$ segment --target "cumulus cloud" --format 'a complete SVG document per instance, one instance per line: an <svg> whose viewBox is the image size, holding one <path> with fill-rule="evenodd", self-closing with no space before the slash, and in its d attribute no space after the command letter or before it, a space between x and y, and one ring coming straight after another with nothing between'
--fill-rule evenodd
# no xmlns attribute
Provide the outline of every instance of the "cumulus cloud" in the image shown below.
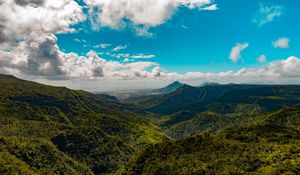
<svg viewBox="0 0 300 175"><path fill-rule="evenodd" d="M137 62L125 64L121 63L117 61L109 61L99 57L95 51L89 51L86 56L78 56L77 54L73 53L63 55L63 62L61 67L68 77L76 78L81 77L89 78L104 77L115 77L130 78L147 77L151 74L145 70L154 66L158 63L150 62Z"/></svg>
<svg viewBox="0 0 300 175"><path fill-rule="evenodd" d="M171 78L178 79L189 82L194 80L201 81L214 81L222 83L269 83L273 84L280 83L292 83L299 82L300 78L300 68L299 70L300 63L300 59L296 57L292 56L284 60L280 60L272 62L265 67L261 68L243 68L236 72L231 71L216 73L191 72L185 74L165 73L161 72L160 75L162 77L167 77Z"/></svg>
<svg viewBox="0 0 300 175"><path fill-rule="evenodd" d="M127 26L126 20L128 21L138 29L136 33L149 34L147 28L148 27L152 27L160 25L166 22L174 13L179 7L186 7L191 9L196 8L206 7L212 4L212 0L116 0L83 0L88 5L89 9L89 18L92 24L94 29L97 30L102 27L109 27L115 29L119 29ZM215 8L214 6L209 8Z"/></svg>
<svg viewBox="0 0 300 175"><path fill-rule="evenodd" d="M146 63L142 64L140 63L128 64L130 65L123 67L120 73L117 67L113 72L97 78L83 79L82 78L65 81L52 81L40 80L41 82L50 84L67 86L72 88L89 90L94 92L130 89L144 89L145 87L150 88L158 88L166 85L166 82L171 82L175 80L178 80L191 85L198 85L204 82L232 83L275 84L294 84L300 82L300 59L293 56L286 59L275 61L270 63L264 67L260 68L243 68L235 72L233 71L229 71L216 73L204 72L189 72L184 74L180 74L175 72L166 72L162 70L158 64L152 63ZM137 70L133 68L137 66ZM123 64L116 64L119 65Z"/></svg>
<svg viewBox="0 0 300 175"><path fill-rule="evenodd" d="M289 48L289 42L290 42L289 38L281 37L283 38L280 38L277 40L273 42L272 43L273 47L277 48L281 48L284 49Z"/></svg>
<svg viewBox="0 0 300 175"><path fill-rule="evenodd" d="M116 56L122 58L128 55L128 59L122 62L114 61L109 61L99 57L96 52L91 51L85 56L80 56L74 53L65 53L58 48L56 34L75 32L73 25L86 20L82 7L74 0L7 0L0 3L0 66L0 72L17 75L40 76L50 79L65 79L79 77L91 78L100 77L152 77L152 71L146 71L158 64L154 62L133 62L125 64L126 61L130 62L134 59L150 58L154 58L154 55L139 54L135 55L125 54ZM94 11L96 7L101 9L100 18L104 25L111 27L115 24L123 23L125 19L130 21L135 25L144 25L138 33L147 33L147 27L159 25L169 18L176 8L180 6L184 6L188 8L194 8L210 4L210 0L184 0L162 1L155 0L151 1L134 1L128 0L112 1L108 0L104 1L87 1L88 7ZM112 51L117 52L126 48L128 45L121 45L114 48ZM93 47L96 48L108 48L111 44L100 44ZM81 43L87 46L87 41L80 39L74 39L75 42ZM151 18L145 18L150 14Z"/></svg>
<svg viewBox="0 0 300 175"><path fill-rule="evenodd" d="M143 81L142 85L153 80L163 81L180 80L187 82L215 81L226 83L232 82L237 83L254 83L258 82L269 83L289 83L300 82L300 59L293 57L273 62L262 68L242 69L236 72L230 71L217 73L191 72L184 74L173 72L164 71L157 62L145 61L133 62L133 59L147 59L154 58L156 55L139 54L135 55L118 53L118 51L125 49L128 45L121 45L112 49L112 55L124 59L117 61L113 61L102 58L99 54L94 51L90 51L86 55L81 56L75 53L66 53L58 48L56 34L63 33L76 32L71 26L85 20L85 16L82 11L82 7L73 0L0 0L0 72L26 77L39 77L49 83L58 82L53 79L64 79L65 84L71 81L80 80L78 83L79 88L87 89L85 82L92 82L114 81L119 82L124 80L139 81ZM188 8L208 8L211 4L211 0L167 0L163 1L159 0L122 0L118 1L102 0L91 1L87 0L90 8L101 8L101 12L97 13L99 19L101 19L102 25L111 27L129 20L135 25L141 25L148 27L159 25L168 20L179 6L184 6ZM241 52L249 46L248 43L238 43L233 48L229 58L236 63L241 57ZM112 46L110 45L99 44L98 46L102 48ZM86 41L78 39L79 43L86 43ZM150 14L150 18L143 18ZM285 48L284 44L278 45Z"/></svg>
<svg viewBox="0 0 300 175"><path fill-rule="evenodd" d="M241 52L250 46L249 45L248 43L237 43L232 49L230 53L230 58L235 64L241 57Z"/></svg>
<svg viewBox="0 0 300 175"><path fill-rule="evenodd" d="M39 6L43 4L44 4L44 0L15 0L15 3L19 5L24 6L29 4Z"/></svg>
<svg viewBox="0 0 300 175"><path fill-rule="evenodd" d="M184 74L180 74L175 72L166 72L161 69L159 63L149 62L135 62L126 64L114 61L108 61L98 57L95 52L91 51L84 57L78 57L76 54L68 56L78 58L76 59L67 59L70 61L64 67L68 69L69 76L78 77L86 76L87 77L93 77L94 70L100 69L102 73L103 71L102 77L108 77L118 79L122 78L133 79L139 78L146 79L155 79L157 78L161 80L181 80L187 82L198 81L214 81L226 83L279 83L298 82L295 80L300 80L300 69L298 69L300 65L300 59L293 56L286 59L272 62L266 66L261 68L243 68L235 72L231 71L215 73L197 72L189 72Z"/></svg>
<svg viewBox="0 0 300 175"><path fill-rule="evenodd" d="M254 18L254 22L258 24L259 28L260 27L266 24L271 22L282 15L282 11L283 11L282 7L278 6L265 6L261 4L260 3L260 8L258 14L257 13L255 20Z"/></svg>
<svg viewBox="0 0 300 175"><path fill-rule="evenodd" d="M0 20L5 22L1 27L1 40L5 40L0 46L0 72L18 75L41 76L50 79L86 78L109 77L124 77L128 78L145 77L151 76L151 72L145 71L158 63L151 62L137 62L125 64L117 61L109 61L99 57L97 53L93 51L88 52L86 56L80 56L75 53L65 53L58 48L57 39L54 34L70 32L75 32L71 26L85 19L82 9L74 0L45 0L43 1L29 0L18 1L10 0L3 2L0 6L1 13ZM112 50L116 52L125 49L128 45L119 45ZM87 41L80 39L73 40L86 45ZM97 47L105 48L111 46L108 44L101 44ZM149 58L154 56L139 55L135 58L147 57Z"/></svg>
<svg viewBox="0 0 300 175"><path fill-rule="evenodd" d="M85 20L85 16L82 12L82 7L78 5L75 1L71 0L8 0L0 2L0 21L2 21L0 28L0 40L4 40L0 44L0 72L17 72L21 74L48 76L59 76L63 74L62 70L60 69L61 63L62 65L61 58L62 53L57 46L57 39L53 34L73 32L75 31L71 26L81 21Z"/></svg>
<svg viewBox="0 0 300 175"><path fill-rule="evenodd" d="M266 56L264 55L260 55L257 59L258 62L263 63L266 61Z"/></svg>
<svg viewBox="0 0 300 175"><path fill-rule="evenodd" d="M40 37L40 34L49 33L56 34L61 33L72 32L76 31L70 26L84 20L85 20L85 16L82 12L82 7L78 5L75 1L71 0L7 0L0 3L0 19L1 23L0 30L1 36L5 36L7 42L11 42L29 39L38 38Z"/></svg>

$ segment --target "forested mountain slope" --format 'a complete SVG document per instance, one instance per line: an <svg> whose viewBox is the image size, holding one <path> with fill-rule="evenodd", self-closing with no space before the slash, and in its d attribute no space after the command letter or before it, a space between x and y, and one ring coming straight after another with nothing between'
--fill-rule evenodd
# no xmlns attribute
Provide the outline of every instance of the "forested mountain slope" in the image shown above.
<svg viewBox="0 0 300 175"><path fill-rule="evenodd" d="M158 114L169 115L184 110L190 110L200 112L209 110L212 111L216 111L219 113L232 113L236 111L240 104L258 104L262 111L268 112L284 106L296 104L300 102L300 85L241 85L229 84L227 85L210 85L202 87L193 87L186 84L175 91L169 94L157 96L142 102L140 106L150 111Z"/></svg>
<svg viewBox="0 0 300 175"><path fill-rule="evenodd" d="M221 174L300 174L300 106L290 108L282 109L278 111L266 114L251 116L250 123L239 126L229 128L221 131L215 134L208 133L173 142L163 143L148 147L147 149L139 154L128 163L126 168L119 174L148 174L146 175L156 174Z"/></svg>
<svg viewBox="0 0 300 175"><path fill-rule="evenodd" d="M119 103L115 98L104 95L96 95L82 91L76 91L61 87L54 87L26 81L18 79L14 77L0 74L0 174L10 173L25 174L65 174L102 174L116 171L133 153L148 144L153 143L157 143L170 139L160 132L159 128L140 115L146 113L131 106Z"/></svg>
<svg viewBox="0 0 300 175"><path fill-rule="evenodd" d="M218 174L222 173L233 174L299 174L300 160L300 109L299 105L300 97L300 86L266 85L216 85L201 87L191 87L186 84L169 94L138 99L134 105L121 103L114 97L106 95L96 95L83 91L44 85L19 79L12 76L0 75L0 174L170 174Z"/></svg>

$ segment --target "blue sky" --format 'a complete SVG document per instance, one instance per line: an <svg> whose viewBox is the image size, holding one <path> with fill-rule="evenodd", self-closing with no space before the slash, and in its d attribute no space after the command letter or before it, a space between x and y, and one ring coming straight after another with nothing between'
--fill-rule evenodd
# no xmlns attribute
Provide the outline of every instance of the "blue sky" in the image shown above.
<svg viewBox="0 0 300 175"><path fill-rule="evenodd" d="M7 0L0 3L0 73L11 74L21 78L58 86L64 86L96 92L120 90L158 88L177 80L192 85L198 85L204 82L261 84L300 84L300 34L299 13L300 1L296 0L44 0L40 1L32 0Z"/></svg>
<svg viewBox="0 0 300 175"><path fill-rule="evenodd" d="M128 45L127 49L119 51L119 53L130 54L152 54L156 56L151 60L159 63L165 71L184 73L193 71L210 72L216 72L232 70L238 70L244 67L261 67L272 61L280 59L284 59L292 55L298 56L300 48L300 30L298 9L300 2L292 0L242 0L215 0L218 10L211 11L207 11L196 9L180 8L172 18L160 25L150 29L153 35L152 37L138 36L129 28L126 28L117 30L106 27L96 31L91 30L90 21L85 21L76 27L84 30L77 33L57 35L59 46L67 52L74 52L83 55L92 50L99 52L106 52L119 45ZM266 7L279 7L281 15L261 26L253 20L263 20L265 17L260 11L261 6ZM242 52L242 59L234 64L229 58L230 51L235 44L245 42L249 43L249 47ZM286 37L290 39L290 45L288 49L274 48L271 43L282 37ZM105 49L100 48L96 49L91 46L103 43L111 44L112 46ZM262 54L266 56L267 60L263 63L258 62L257 59ZM75 39L85 40L87 43L77 43ZM119 59L104 55L100 55L106 59ZM91 47L82 47L87 44Z"/></svg>

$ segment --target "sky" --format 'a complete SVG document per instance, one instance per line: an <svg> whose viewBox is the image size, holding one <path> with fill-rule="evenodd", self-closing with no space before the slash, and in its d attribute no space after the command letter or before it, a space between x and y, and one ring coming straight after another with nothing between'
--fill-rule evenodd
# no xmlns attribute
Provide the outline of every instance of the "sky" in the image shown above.
<svg viewBox="0 0 300 175"><path fill-rule="evenodd" d="M95 92L138 89L148 89L161 87L176 80L193 85L199 85L204 82L261 84L299 84L300 76L300 27L298 10L300 6L300 1L292 0L145 0L0 0L0 73L11 74L21 78L58 86L63 86Z"/></svg>

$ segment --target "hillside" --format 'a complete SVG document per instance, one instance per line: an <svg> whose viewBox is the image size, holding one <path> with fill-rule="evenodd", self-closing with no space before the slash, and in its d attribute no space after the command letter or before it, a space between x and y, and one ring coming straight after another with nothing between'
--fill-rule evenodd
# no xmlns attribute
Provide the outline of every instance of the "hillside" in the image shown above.
<svg viewBox="0 0 300 175"><path fill-rule="evenodd" d="M166 134L173 138L178 139L205 132L215 132L226 127L238 125L244 121L245 116L249 116L266 113L286 107L300 104L300 86L294 85L238 85L234 84L222 85L213 85L215 84L202 87L195 87L187 85L184 85L173 92L168 94L138 99L133 103L139 107L154 113L160 115L160 126L164 129Z"/></svg>
<svg viewBox="0 0 300 175"><path fill-rule="evenodd" d="M186 84L170 94L163 95L149 99L140 103L140 106L152 112L159 114L168 115L184 110L190 110L199 112L203 112L208 110L212 111L216 111L219 113L234 113L238 104L258 104L261 108L261 112L266 112L275 110L281 107L296 104L300 102L300 86L294 85L238 85L231 84L227 85L210 86L198 87L193 87Z"/></svg>
<svg viewBox="0 0 300 175"><path fill-rule="evenodd" d="M18 79L14 77L5 75L0 75L0 168L0 173L10 172L20 174L43 174L47 173L62 174L97 174L110 173L115 171L136 151L152 143L158 143L170 139L160 132L159 128L143 117L146 113L129 105L124 105L118 102L115 98L105 95L96 95L82 91L76 91L61 87L54 87L26 81Z"/></svg>
<svg viewBox="0 0 300 175"><path fill-rule="evenodd" d="M299 174L300 160L299 142L300 138L300 108L299 104L300 96L299 86L218 85L195 87L184 85L173 92L168 94L137 99L136 103L141 109L132 104L124 104L118 101L115 97L101 94L96 95L83 91L44 85L19 79L12 76L0 75L0 174L148 174L217 174L221 173L234 174Z"/></svg>
<svg viewBox="0 0 300 175"><path fill-rule="evenodd" d="M154 174L300 174L300 106L291 108L288 108L271 113L253 116L250 119L251 123L235 127L228 128L215 134L205 134L187 138L179 141L163 143L148 147L147 149L139 154L128 163L126 168L119 174L145 174L149 175Z"/></svg>

